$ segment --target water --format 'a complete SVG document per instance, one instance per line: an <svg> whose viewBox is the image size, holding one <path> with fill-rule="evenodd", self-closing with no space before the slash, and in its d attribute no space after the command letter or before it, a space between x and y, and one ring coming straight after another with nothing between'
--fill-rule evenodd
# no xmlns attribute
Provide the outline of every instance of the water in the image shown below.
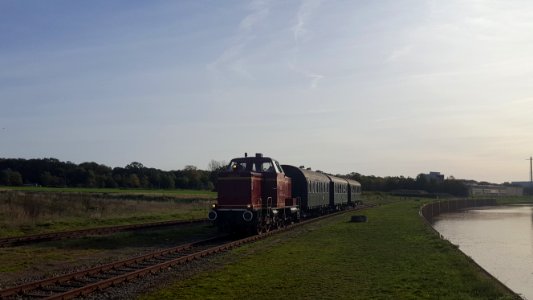
<svg viewBox="0 0 533 300"><path fill-rule="evenodd" d="M462 212L442 214L434 219L434 228L453 244L458 245L460 250L473 259L486 270L514 291L529 300L533 300L533 205L516 205L512 206L503 206L475 209Z"/></svg>

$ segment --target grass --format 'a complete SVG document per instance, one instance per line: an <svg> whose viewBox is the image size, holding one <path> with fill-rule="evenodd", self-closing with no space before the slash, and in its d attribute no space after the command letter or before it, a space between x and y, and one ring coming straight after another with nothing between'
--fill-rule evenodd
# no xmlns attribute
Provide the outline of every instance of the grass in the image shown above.
<svg viewBox="0 0 533 300"><path fill-rule="evenodd" d="M77 265L83 265L86 261L95 260L101 263L114 261L124 257L135 256L144 251L150 251L154 248L171 247L191 240L197 237L208 237L215 233L217 229L202 225L192 225L186 227L159 229L131 232L124 232L103 236L91 236L82 238L48 242L25 246L0 248L0 287L3 282L19 277L24 277L26 272L53 275L56 269L62 269L66 263L71 267Z"/></svg>
<svg viewBox="0 0 533 300"><path fill-rule="evenodd" d="M143 299L232 299L241 298L264 299L284 298L289 299L520 299L508 292L483 273L453 245L441 239L425 226L418 215L418 209L424 201L407 200L394 202L364 211L369 221L365 223L349 223L350 213L328 219L293 232L284 233L232 251L220 260L222 266L139 297ZM223 263L229 260L233 263Z"/></svg>
<svg viewBox="0 0 533 300"><path fill-rule="evenodd" d="M41 192L66 193L102 193L115 194L138 195L163 196L173 196L177 197L190 196L212 198L216 198L216 193L211 191L203 190L175 189L135 189L103 188L66 188L44 187L33 187L23 186L19 187L5 186L0 186L0 190L11 191Z"/></svg>
<svg viewBox="0 0 533 300"><path fill-rule="evenodd" d="M0 191L0 237L15 236L67 230L106 226L134 224L169 220L206 218L208 211L213 199L209 198L154 197L145 198L115 197L109 194L83 193L33 192L9 191Z"/></svg>
<svg viewBox="0 0 533 300"><path fill-rule="evenodd" d="M501 205L513 204L528 203L533 203L533 196L529 195L527 196L513 196L499 197L495 198L497 199L497 203Z"/></svg>

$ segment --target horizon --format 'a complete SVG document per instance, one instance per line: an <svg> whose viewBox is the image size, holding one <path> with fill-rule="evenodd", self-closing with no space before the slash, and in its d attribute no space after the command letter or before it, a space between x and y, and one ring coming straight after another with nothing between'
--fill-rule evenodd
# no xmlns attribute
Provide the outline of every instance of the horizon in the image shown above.
<svg viewBox="0 0 533 300"><path fill-rule="evenodd" d="M355 173L361 175L361 176L372 177L389 178L387 177L395 178L399 178L401 177L415 179L420 175L427 175L431 173L438 173L439 175L443 175L446 180L470 181L474 181L478 183L501 184L507 183L522 182L531 182L529 181L512 181L499 183L483 181L470 178L457 178L452 175L447 176L438 171L434 171L420 172L415 176L391 175L383 175L365 174L354 171L346 173L334 173L323 170L315 169L311 167L303 165L292 165L300 168L308 168L316 172L320 172L331 175L336 176L348 176ZM142 164L144 168L151 169L156 169L160 171L166 172L181 171L189 167L193 167L201 171L210 171L209 167L205 168L199 167L195 165L190 164L186 164L184 168L178 169L161 169L146 165L140 161L133 161L123 166L113 166L104 164L94 161L74 162L70 161L66 161L59 159L51 157L35 158L12 158L0 157L0 160L4 159L9 160L15 160L19 159L26 160L41 160L52 159L57 160L61 163L72 163L78 166L85 163L96 163L96 164L108 167L112 169L117 168L126 168L129 164L134 163L138 163ZM224 167L229 164L229 160L227 161L215 161L218 163L224 163ZM233 157L236 158L241 158L239 157Z"/></svg>

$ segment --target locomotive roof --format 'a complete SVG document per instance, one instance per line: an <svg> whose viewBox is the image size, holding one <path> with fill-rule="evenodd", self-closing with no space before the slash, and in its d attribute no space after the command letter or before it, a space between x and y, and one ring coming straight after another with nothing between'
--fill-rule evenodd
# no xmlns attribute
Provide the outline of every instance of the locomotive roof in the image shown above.
<svg viewBox="0 0 533 300"><path fill-rule="evenodd" d="M233 158L231 161L270 161L274 160L274 159L260 155L261 156L255 155L257 156L250 156Z"/></svg>

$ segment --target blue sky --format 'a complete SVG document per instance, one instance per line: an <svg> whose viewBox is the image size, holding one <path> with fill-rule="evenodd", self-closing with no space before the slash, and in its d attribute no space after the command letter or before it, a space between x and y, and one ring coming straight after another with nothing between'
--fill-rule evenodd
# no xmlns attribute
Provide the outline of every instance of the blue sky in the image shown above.
<svg viewBox="0 0 533 300"><path fill-rule="evenodd" d="M303 165L333 173L357 172L368 175L413 177L422 172L437 171L460 178L499 182L528 179L529 166L526 160L533 152L533 4L528 1L480 1L476 0L416 1L58 1L0 0L0 157L27 158L53 157L78 163L92 161L116 167L138 160L147 166L168 170L194 165L205 169L211 159L225 161L245 153L261 152L286 164Z"/></svg>

